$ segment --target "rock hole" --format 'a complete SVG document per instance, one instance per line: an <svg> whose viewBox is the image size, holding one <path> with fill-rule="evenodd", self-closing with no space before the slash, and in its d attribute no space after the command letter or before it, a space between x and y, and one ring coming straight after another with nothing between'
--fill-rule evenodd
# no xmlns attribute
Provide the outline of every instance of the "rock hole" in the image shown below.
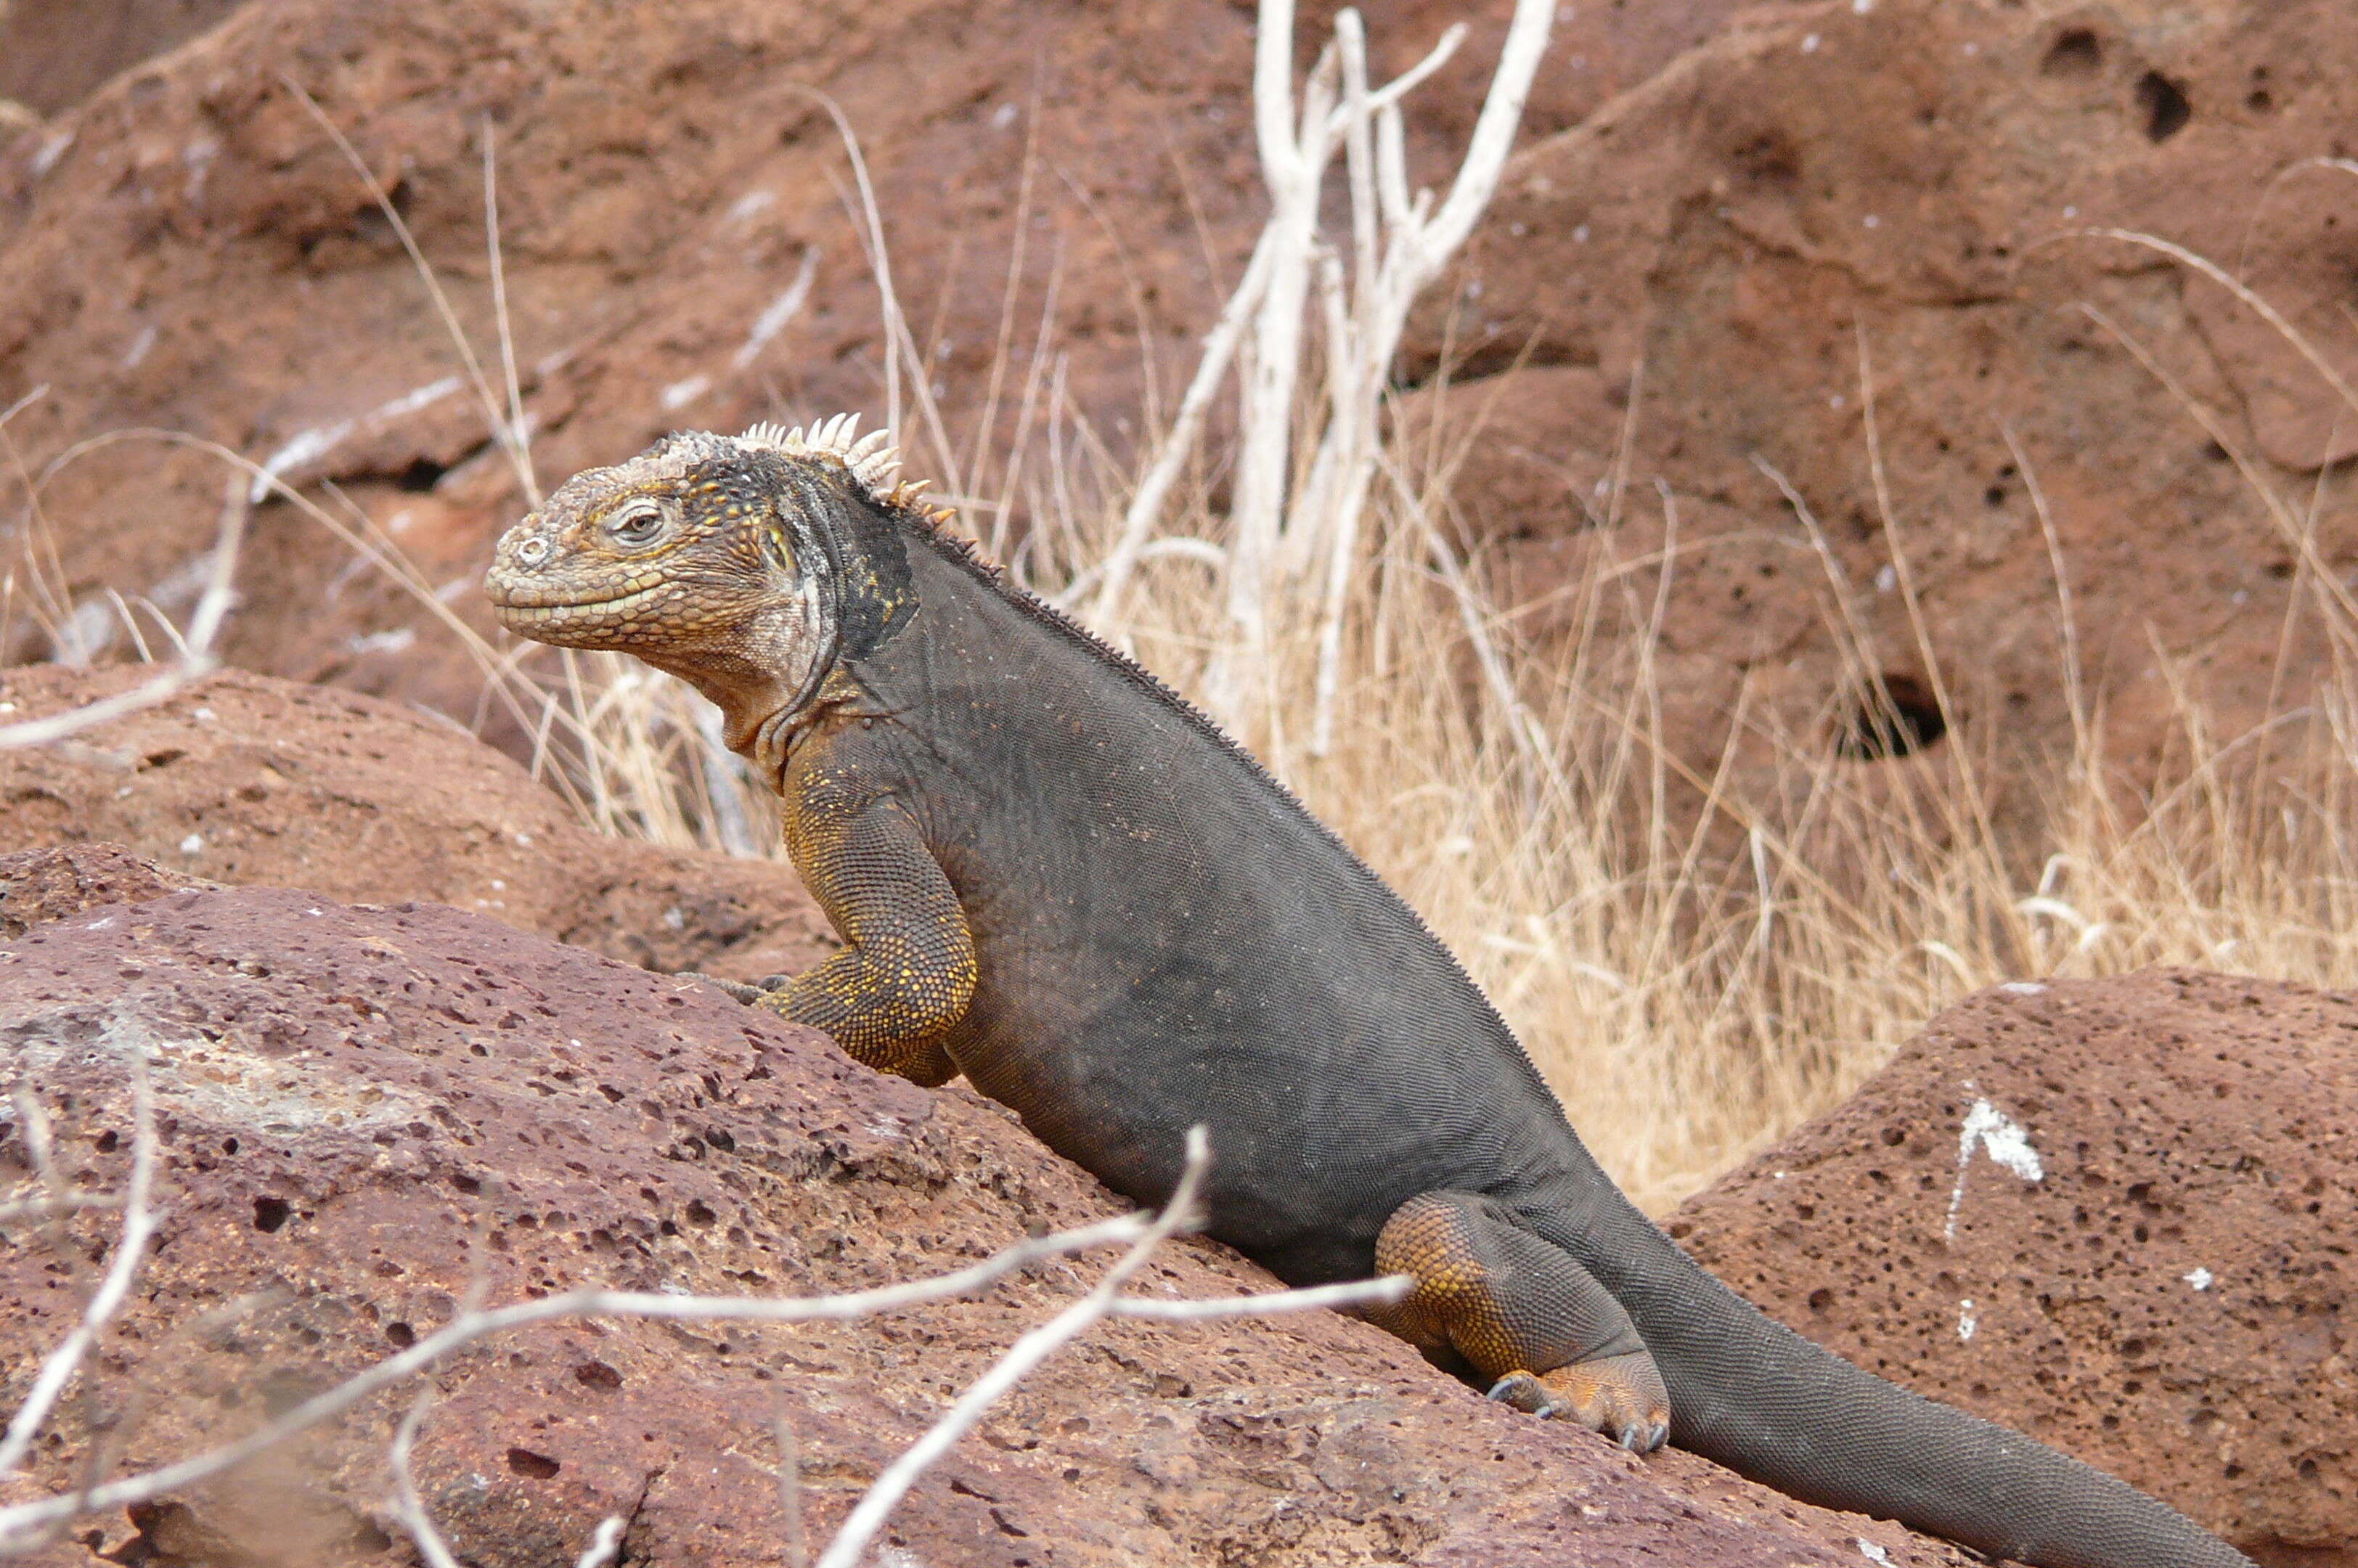
<svg viewBox="0 0 2358 1568"><path fill-rule="evenodd" d="M2157 71L2147 70L2136 86L2136 98L2145 116L2145 133L2150 142L2159 144L2183 129L2191 119L2191 105L2183 89Z"/></svg>
<svg viewBox="0 0 2358 1568"><path fill-rule="evenodd" d="M397 489L408 493L423 493L432 492L447 470L444 466L423 455L411 460L395 476L395 482Z"/></svg>
<svg viewBox="0 0 2358 1568"><path fill-rule="evenodd" d="M573 1373L576 1379L587 1387L605 1391L612 1391L620 1389L623 1380L619 1371L602 1361L590 1360L577 1368Z"/></svg>
<svg viewBox="0 0 2358 1568"><path fill-rule="evenodd" d="M2093 76L2103 65L2103 49L2094 30L2084 27L2071 27L2060 33L2049 49L2039 68L2040 75L2051 78L2085 78Z"/></svg>
<svg viewBox="0 0 2358 1568"><path fill-rule="evenodd" d="M137 1534L103 1556L105 1561L134 1565L180 1561L179 1552L206 1539L210 1533L200 1525L194 1513L183 1504L170 1502L131 1505L125 1511Z"/></svg>
<svg viewBox="0 0 2358 1568"><path fill-rule="evenodd" d="M481 1190L481 1182L472 1177L462 1173L454 1173L449 1177L450 1184L460 1193L471 1195L479 1194Z"/></svg>
<svg viewBox="0 0 2358 1568"><path fill-rule="evenodd" d="M93 1141L93 1147L96 1152L102 1153L112 1153L117 1149L119 1142L118 1133L112 1130L108 1130L98 1136Z"/></svg>
<svg viewBox="0 0 2358 1568"><path fill-rule="evenodd" d="M276 1233L285 1225L291 1213L290 1206L285 1200L271 1196L262 1196L254 1199L253 1225L256 1230L267 1234Z"/></svg>
<svg viewBox="0 0 2358 1568"><path fill-rule="evenodd" d="M411 1325L405 1322L396 1321L387 1325L384 1331L386 1340L398 1349L406 1349L416 1343L416 1335Z"/></svg>
<svg viewBox="0 0 2358 1568"><path fill-rule="evenodd" d="M560 1471L560 1464L557 1461L522 1447L511 1447L505 1452L506 1464L512 1472L530 1478L546 1480L555 1477Z"/></svg>
<svg viewBox="0 0 2358 1568"><path fill-rule="evenodd" d="M1812 1291L1807 1298L1807 1304L1812 1311L1823 1313L1829 1308L1833 1298L1833 1293L1830 1288L1822 1286Z"/></svg>
<svg viewBox="0 0 2358 1568"><path fill-rule="evenodd" d="M1936 698L1925 684L1907 675L1887 673L1881 678L1882 691L1866 694L1838 729L1835 739L1837 754L1854 761L1875 761L1909 755L1931 746L1944 736L1949 723Z"/></svg>
<svg viewBox="0 0 2358 1568"><path fill-rule="evenodd" d="M712 1224L718 1216L700 1200L693 1200L686 1208L685 1217L689 1223L701 1227Z"/></svg>

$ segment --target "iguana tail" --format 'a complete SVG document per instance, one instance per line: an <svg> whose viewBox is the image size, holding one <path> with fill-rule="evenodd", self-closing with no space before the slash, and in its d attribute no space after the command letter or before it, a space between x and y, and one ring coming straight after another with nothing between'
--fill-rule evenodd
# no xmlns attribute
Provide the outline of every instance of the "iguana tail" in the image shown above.
<svg viewBox="0 0 2358 1568"><path fill-rule="evenodd" d="M1533 1229L1576 1257L1623 1305L1654 1357L1671 1395L1671 1442L1806 1502L1899 1521L1994 1555L2047 1568L2255 1568L2248 1559L2169 1508L2125 1483L2015 1432L1906 1390L1868 1373L1775 1323L1704 1271L1616 1192L1609 1198L1615 1210L1580 1225L1571 1214L1529 1214Z"/></svg>

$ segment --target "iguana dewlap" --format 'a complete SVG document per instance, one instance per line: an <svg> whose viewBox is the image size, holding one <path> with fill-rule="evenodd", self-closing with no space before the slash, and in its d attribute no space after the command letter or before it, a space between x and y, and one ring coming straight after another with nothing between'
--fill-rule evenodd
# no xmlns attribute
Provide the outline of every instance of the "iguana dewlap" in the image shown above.
<svg viewBox="0 0 2358 1568"><path fill-rule="evenodd" d="M744 998L827 1031L860 1061L934 1085L962 1072L1056 1150L1143 1204L1160 1202L1177 1178L1185 1128L1210 1127L1209 1232L1300 1285L1405 1271L1417 1289L1377 1321L1523 1410L1575 1420L1642 1451L1669 1439L1809 1502L1876 1515L2046 1568L2245 1564L2246 1559L2153 1498L2028 1438L1885 1383L1773 1323L1704 1273L1627 1201L1590 1157L1502 1019L1409 907L1244 752L1145 672L977 561L914 498L876 436L855 444L848 418L814 431L675 436L627 463L579 474L500 541L486 589L510 629L551 644L623 650L689 681L723 709L728 740L783 796L787 848L846 946L819 968Z"/></svg>

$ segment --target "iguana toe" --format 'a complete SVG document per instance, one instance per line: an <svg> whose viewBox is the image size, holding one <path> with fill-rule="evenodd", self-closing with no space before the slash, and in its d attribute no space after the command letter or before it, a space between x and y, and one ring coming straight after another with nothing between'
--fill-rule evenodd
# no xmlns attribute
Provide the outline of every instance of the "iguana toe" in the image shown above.
<svg viewBox="0 0 2358 1568"><path fill-rule="evenodd" d="M740 1002L750 1005L761 999L770 988L767 984L751 985L698 972L679 972L675 978L701 984L720 991Z"/></svg>
<svg viewBox="0 0 2358 1568"><path fill-rule="evenodd" d="M1557 1401L1535 1375L1527 1370L1517 1370L1500 1379L1488 1390L1487 1398L1544 1419L1572 1412Z"/></svg>
<svg viewBox="0 0 2358 1568"><path fill-rule="evenodd" d="M1639 1352L1575 1364L1538 1374L1518 1369L1497 1380L1487 1397L1541 1418L1567 1420L1601 1433L1632 1453L1647 1454L1663 1445L1669 1434L1669 1408L1660 1378L1649 1354Z"/></svg>
<svg viewBox="0 0 2358 1568"><path fill-rule="evenodd" d="M1541 1373L1534 1379L1552 1400L1557 1415L1605 1434L1633 1453L1650 1453L1667 1441L1670 1411L1666 1390L1651 1355L1641 1350L1580 1362Z"/></svg>

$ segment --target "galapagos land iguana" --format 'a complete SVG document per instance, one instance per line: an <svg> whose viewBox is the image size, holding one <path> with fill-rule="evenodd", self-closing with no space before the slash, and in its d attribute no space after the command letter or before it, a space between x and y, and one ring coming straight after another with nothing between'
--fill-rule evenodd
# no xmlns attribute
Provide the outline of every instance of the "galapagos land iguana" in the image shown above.
<svg viewBox="0 0 2358 1568"><path fill-rule="evenodd" d="M1142 1204L1169 1195L1190 1125L1211 1130L1207 1230L1296 1285L1406 1271L1418 1284L1371 1318L1524 1411L1574 1420L1642 1452L1669 1440L1807 1502L1887 1518L2040 1568L2250 1568L2243 1556L2146 1494L2028 1438L1880 1380L1774 1323L1705 1273L1628 1201L1593 1160L1501 1017L1410 908L1243 751L1147 673L981 563L895 475L894 456L843 416L811 430L675 435L627 462L578 474L500 540L486 590L510 630L559 646L622 650L687 680L722 709L727 741L783 798L785 845L846 946L807 973L732 993L827 1033L860 1062L935 1086L962 1072L1056 1151Z"/></svg>

